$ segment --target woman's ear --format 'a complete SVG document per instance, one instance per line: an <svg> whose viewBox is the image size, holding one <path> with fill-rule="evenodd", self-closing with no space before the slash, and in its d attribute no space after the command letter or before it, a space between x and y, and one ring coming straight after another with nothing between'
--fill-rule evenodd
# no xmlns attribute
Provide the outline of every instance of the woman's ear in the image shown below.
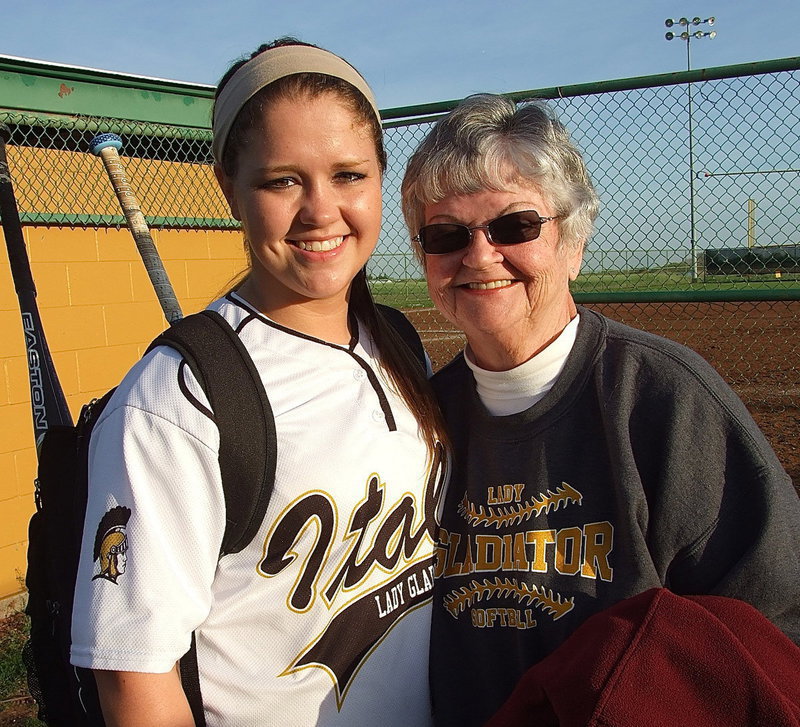
<svg viewBox="0 0 800 727"><path fill-rule="evenodd" d="M232 217L238 221L241 221L241 218L236 198L233 178L229 177L218 163L215 163L213 167L215 176L228 204Z"/></svg>
<svg viewBox="0 0 800 727"><path fill-rule="evenodd" d="M569 281L575 281L580 271L585 244L581 243L580 247L576 250L572 251L569 256Z"/></svg>
<svg viewBox="0 0 800 727"><path fill-rule="evenodd" d="M427 262L426 257L422 249L420 244L416 241L412 239L410 243L413 253L415 257L419 263L424 273L426 273L427 267Z"/></svg>

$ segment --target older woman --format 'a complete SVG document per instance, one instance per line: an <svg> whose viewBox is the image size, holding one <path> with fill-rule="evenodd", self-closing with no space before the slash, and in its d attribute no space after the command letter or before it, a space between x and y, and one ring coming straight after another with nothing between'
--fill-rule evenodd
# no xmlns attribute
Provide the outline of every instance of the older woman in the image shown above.
<svg viewBox="0 0 800 727"><path fill-rule="evenodd" d="M542 104L515 105L504 98L482 95L468 99L437 125L411 158L403 184L403 210L426 272L431 298L445 317L467 334L467 348L433 379L449 426L455 460L441 525L434 604L431 668L435 712L438 725L480 725L500 706L524 671L556 648L591 615L650 588L665 586L677 593L727 595L751 603L796 641L800 639L800 507L791 482L740 400L704 360L681 345L622 325L574 304L568 286L577 276L599 204L584 163L565 129Z"/></svg>

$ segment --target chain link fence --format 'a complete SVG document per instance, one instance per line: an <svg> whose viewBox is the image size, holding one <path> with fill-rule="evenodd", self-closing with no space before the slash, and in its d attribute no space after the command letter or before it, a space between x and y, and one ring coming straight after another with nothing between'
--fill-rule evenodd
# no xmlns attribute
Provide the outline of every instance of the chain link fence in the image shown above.
<svg viewBox="0 0 800 727"><path fill-rule="evenodd" d="M101 161L89 153L91 140L99 133L112 132L122 136L124 144L121 152L130 182L150 226L192 229L235 228L239 224L230 217L227 205L217 186L211 166L210 129L189 128L94 117L45 117L28 114L0 112L0 117L11 129L8 156L21 218L24 223L41 225L124 226L125 222Z"/></svg>
<svg viewBox="0 0 800 727"><path fill-rule="evenodd" d="M581 148L603 203L574 291L577 300L618 319L686 343L711 361L748 404L796 481L800 481L800 380L797 331L800 314L800 58L759 64L510 94L517 102L536 97L548 100ZM13 129L8 154L23 222L34 225L119 226L125 224L99 160L88 154L89 142L97 132L113 131L124 136L123 155L132 187L152 228L223 229L235 227L212 173L209 129L138 123L119 119L2 112L0 118ZM436 119L454 103L443 103L384 112L389 167L384 182L384 231L367 269L377 299L407 310L422 334L437 368L463 346L463 338L433 309L400 212L399 188L406 161Z"/></svg>

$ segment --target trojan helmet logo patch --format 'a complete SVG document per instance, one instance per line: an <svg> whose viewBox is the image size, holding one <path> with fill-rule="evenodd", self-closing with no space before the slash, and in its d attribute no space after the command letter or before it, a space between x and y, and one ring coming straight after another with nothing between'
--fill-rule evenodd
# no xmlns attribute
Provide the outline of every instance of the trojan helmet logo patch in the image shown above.
<svg viewBox="0 0 800 727"><path fill-rule="evenodd" d="M128 541L126 527L132 511L127 507L117 506L106 512L99 524L95 538L93 553L94 561L99 562L100 571L91 580L102 578L116 584L118 579L125 571L127 560Z"/></svg>

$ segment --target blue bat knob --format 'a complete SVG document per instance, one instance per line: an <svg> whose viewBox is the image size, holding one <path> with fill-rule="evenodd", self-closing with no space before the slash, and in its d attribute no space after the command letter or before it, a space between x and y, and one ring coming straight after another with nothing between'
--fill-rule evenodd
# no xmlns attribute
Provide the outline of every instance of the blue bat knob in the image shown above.
<svg viewBox="0 0 800 727"><path fill-rule="evenodd" d="M122 141L121 137L113 133L101 133L92 139L90 143L90 150L95 155L99 155L100 151L105 148L113 147L119 151L122 147Z"/></svg>

